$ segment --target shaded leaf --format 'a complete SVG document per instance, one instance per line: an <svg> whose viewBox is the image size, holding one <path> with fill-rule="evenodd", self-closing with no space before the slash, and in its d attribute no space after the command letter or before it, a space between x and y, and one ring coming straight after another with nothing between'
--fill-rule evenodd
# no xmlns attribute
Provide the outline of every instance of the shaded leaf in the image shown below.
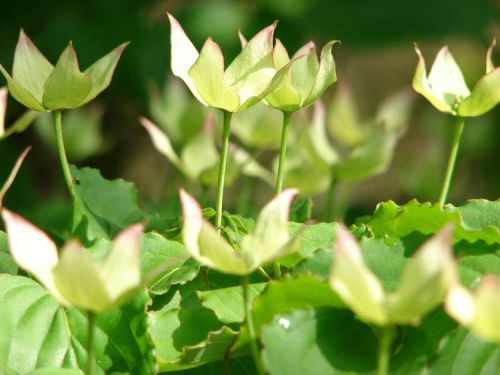
<svg viewBox="0 0 500 375"><path fill-rule="evenodd" d="M85 168L79 169L71 165L71 172L73 177L80 181L76 186L77 199L75 203L75 208L73 222L73 232L80 233L85 241L92 241L98 238L104 237L111 238L119 231L124 228L143 219L144 215L137 205L137 190L132 184L121 179L113 180L105 180L97 169Z"/></svg>
<svg viewBox="0 0 500 375"><path fill-rule="evenodd" d="M192 259L184 246L178 242L168 240L156 233L146 233L142 236L141 245L142 275L148 278L148 289L155 294L163 294L167 292L173 284L183 284L194 279L198 273L199 269L199 264Z"/></svg>
<svg viewBox="0 0 500 375"><path fill-rule="evenodd" d="M245 317L245 313L243 305L243 288L239 286L205 291L200 291L197 293L203 306L209 309L213 310L219 320L224 323L242 323ZM248 300L250 304L264 289L267 285L266 283L254 283L248 285Z"/></svg>
<svg viewBox="0 0 500 375"><path fill-rule="evenodd" d="M315 309L301 310L275 317L272 322L264 327L262 337L264 348L262 355L264 365L271 375L282 375L309 374L313 375L325 374L366 373L375 369L376 350L377 346L376 339L370 328L356 320L350 311L343 309L326 309Z"/></svg>

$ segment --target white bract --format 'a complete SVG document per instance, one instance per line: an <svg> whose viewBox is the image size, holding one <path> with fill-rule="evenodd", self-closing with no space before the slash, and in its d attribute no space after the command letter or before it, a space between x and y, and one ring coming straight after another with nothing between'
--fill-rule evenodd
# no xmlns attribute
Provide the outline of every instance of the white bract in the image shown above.
<svg viewBox="0 0 500 375"><path fill-rule="evenodd" d="M273 46L273 36L276 24L269 26L262 30L248 42L237 57L236 57L225 70L224 57L218 44L208 37L199 53L193 45L178 22L172 15L168 14L171 28L171 66L173 74L183 80L196 98L206 106L217 108L230 112L237 112L245 109L259 102L274 86L274 82L279 80L274 67L272 58Z"/></svg>
<svg viewBox="0 0 500 375"><path fill-rule="evenodd" d="M475 290L471 292L459 284L454 285L450 290L447 297L445 306L448 313L461 324L468 328L476 335L486 341L498 344L500 344L500 277L492 275L488 275L483 277Z"/></svg>
<svg viewBox="0 0 500 375"><path fill-rule="evenodd" d="M186 247L194 259L208 267L224 273L239 275L245 275L249 274L261 266L269 263L295 250L298 236L289 239L288 218L291 202L297 190L289 189L282 192L264 207L257 219L254 231L243 239L240 249L235 251L226 240L222 238L211 224L204 219L199 204L188 194L181 189L180 195L183 211L183 239Z"/></svg>
<svg viewBox="0 0 500 375"><path fill-rule="evenodd" d="M394 292L386 292L378 279L364 262L358 243L345 227L339 226L336 243L336 251L330 275L330 285L340 296L349 307L364 321L380 326L388 326L396 324L412 324L418 322L423 315L438 306L442 301L450 285L454 283L457 277L451 250L452 227L447 226L429 240L410 258L403 271L398 289Z"/></svg>
<svg viewBox="0 0 500 375"><path fill-rule="evenodd" d="M471 91L467 86L461 71L447 47L444 47L439 51L428 76L427 74L424 59L418 47L415 47L419 60L413 79L413 86L415 90L426 98L440 111L458 116L467 117L472 117L481 115L487 112L496 106L500 101L500 68L495 68L491 59L491 56L495 41L493 41L488 50L486 61L486 74L479 80Z"/></svg>
<svg viewBox="0 0 500 375"><path fill-rule="evenodd" d="M69 242L63 247L59 256L56 246L52 240L41 230L20 216L3 208L2 215L5 223L10 251L14 259L19 266L36 277L52 294L59 302L67 306L72 306L94 312L99 312L119 306L123 303L141 286L140 259L140 237L144 228L139 224L133 225L119 233L113 242L111 250L104 259L94 260L88 250L83 248L80 243L74 240Z"/></svg>

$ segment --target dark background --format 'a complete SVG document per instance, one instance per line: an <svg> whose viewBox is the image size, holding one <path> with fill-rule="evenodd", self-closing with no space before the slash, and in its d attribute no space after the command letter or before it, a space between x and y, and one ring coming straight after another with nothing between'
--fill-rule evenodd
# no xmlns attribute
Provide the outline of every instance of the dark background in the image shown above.
<svg viewBox="0 0 500 375"><path fill-rule="evenodd" d="M417 41L429 65L441 46L448 44L463 71L470 88L483 73L485 52L492 36L500 37L500 1L496 0L272 0L248 1L112 0L74 1L2 0L0 10L0 62L10 70L19 30L22 26L46 57L54 62L69 40L73 40L82 69L86 67L121 42L132 41L122 57L111 86L95 100L103 111L103 131L112 146L100 155L77 161L76 165L98 167L106 178L122 177L136 183L143 204L164 202L174 195L183 180L151 146L149 139L138 123L138 116L147 114L151 85L161 85L169 74L169 28L165 11L175 14L198 48L209 34L220 44L228 62L240 49L236 33L239 28L248 36L279 19L276 35L292 52L311 38L320 45L330 39L341 39L342 45L334 51L339 81L351 84L362 113L369 116L385 96L410 84L417 61L412 44ZM415 103L409 128L399 145L390 171L365 183L343 188L352 191L349 216L372 212L377 202L390 199L402 204L410 199L437 201L453 130L453 119L441 114L419 96ZM0 142L0 181L3 181L16 157L26 145L34 145L13 190L9 194L6 205L30 216L42 203L64 201L66 196L55 150L44 143L31 127L24 133ZM500 187L499 167L500 113L498 106L494 111L480 118L467 121L449 200L457 205L471 198L498 199ZM7 124L11 123L24 109L10 98ZM259 203L271 196L273 191L263 189L253 198ZM228 203L239 190L236 185L228 191ZM494 55L494 63L500 64L498 47ZM330 96L337 89L335 84L329 91ZM337 199L343 199L341 190Z"/></svg>

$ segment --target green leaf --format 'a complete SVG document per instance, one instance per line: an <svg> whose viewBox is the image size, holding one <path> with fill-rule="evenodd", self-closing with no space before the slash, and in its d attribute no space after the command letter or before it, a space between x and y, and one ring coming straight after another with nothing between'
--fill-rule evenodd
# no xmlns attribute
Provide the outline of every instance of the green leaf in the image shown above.
<svg viewBox="0 0 500 375"><path fill-rule="evenodd" d="M43 105L50 110L58 110L74 108L82 105L85 98L91 90L92 84L92 80L86 75L80 72L76 55L71 42L60 56L53 71L45 83L43 97Z"/></svg>
<svg viewBox="0 0 500 375"><path fill-rule="evenodd" d="M150 302L147 292L142 292L133 298L131 302L118 309L107 311L98 315L96 319L95 344L94 350L96 362L93 369L98 369L98 375L116 373L127 373L141 375L153 375L157 373L153 345L149 333L148 318L146 314L146 307ZM87 358L86 352L87 334L87 317L80 311L71 308L66 315L71 331L71 342L76 354L81 368L86 368Z"/></svg>
<svg viewBox="0 0 500 375"><path fill-rule="evenodd" d="M80 180L76 187L77 199L75 203L75 209L73 227L73 231L81 233L83 238L87 241L92 241L98 238L103 237L111 238L122 229L143 219L144 215L137 205L137 193L136 188L132 184L121 179L113 180L108 180L104 179L98 170L89 168L78 169L72 165L71 170L73 178Z"/></svg>
<svg viewBox="0 0 500 375"><path fill-rule="evenodd" d="M16 275L18 271L17 265L10 255L8 247L6 232L0 231L0 274L7 274Z"/></svg>
<svg viewBox="0 0 500 375"><path fill-rule="evenodd" d="M475 85L470 96L463 100L458 107L458 115L467 117L474 116L479 116L493 109L500 101L500 68L496 68L491 72L482 77Z"/></svg>
<svg viewBox="0 0 500 375"><path fill-rule="evenodd" d="M431 363L429 375L466 375L470 374L491 375L497 375L498 366L500 362L500 348L492 344L487 344L466 331L466 329L462 327L445 339L444 343L440 346L436 360Z"/></svg>
<svg viewBox="0 0 500 375"><path fill-rule="evenodd" d="M37 102L41 104L43 96L45 83L53 71L54 67L52 65L37 48L25 33L23 29L21 29L15 52L12 77L14 81L30 93Z"/></svg>
<svg viewBox="0 0 500 375"><path fill-rule="evenodd" d="M349 310L342 309L310 309L297 311L275 317L272 323L265 326L263 330L262 340L264 345L262 356L265 367L271 375L293 375L299 374L309 375L326 374L367 373L375 368L377 342L370 328L357 321Z"/></svg>
<svg viewBox="0 0 500 375"><path fill-rule="evenodd" d="M193 81L197 91L209 107L219 108L231 112L235 112L238 108L240 104L240 100L237 94L226 82L224 78L224 59L219 46L209 37L205 43L198 58L194 64L189 70L189 76Z"/></svg>
<svg viewBox="0 0 500 375"><path fill-rule="evenodd" d="M500 200L490 201L477 199L467 201L462 207L455 207L449 204L441 209L437 204L423 203L414 200L401 207L390 201L379 204L373 215L367 219L360 220L359 223L364 223L377 238L387 235L393 238L405 237L413 232L419 232L425 234L431 234L436 232L445 224L453 221L456 225L454 232L453 244L463 240L473 243L482 239L486 244L500 243Z"/></svg>
<svg viewBox="0 0 500 375"><path fill-rule="evenodd" d="M243 290L241 286L232 287L205 291L200 291L197 293L203 306L214 311L218 319L222 322L227 324L232 323L243 323L245 316L245 311L243 307ZM248 285L248 299L250 304L264 289L267 285L266 283L256 283Z"/></svg>
<svg viewBox="0 0 500 375"><path fill-rule="evenodd" d="M2 333L0 343L0 369L26 374L39 367L78 367L76 355L70 340L71 331L67 324L64 310L43 287L34 281L25 277L6 275L1 274L0 279L0 329Z"/></svg>
<svg viewBox="0 0 500 375"><path fill-rule="evenodd" d="M290 268L305 258L311 257L317 251L326 249L329 253L334 245L336 225L329 223L321 223L310 225L305 225L292 222L290 225L290 236L293 237L300 233L300 245L297 253L291 254L280 260L280 263ZM329 262L328 264L328 271L329 269Z"/></svg>
<svg viewBox="0 0 500 375"><path fill-rule="evenodd" d="M188 368L197 367L207 363L211 363L223 360L225 356L238 336L238 333L229 328L224 326L219 330L214 332L210 332L205 340L195 345L184 347L180 358L176 360L174 365L169 366L168 368Z"/></svg>
<svg viewBox="0 0 500 375"><path fill-rule="evenodd" d="M83 72L91 79L92 85L91 90L80 105L82 105L92 100L104 90L108 87L111 82L114 71L121 56L125 48L128 46L129 42L121 44L101 58Z"/></svg>
<svg viewBox="0 0 500 375"><path fill-rule="evenodd" d="M276 316L291 311L312 307L344 307L345 305L335 293L331 289L327 283L313 276L307 275L301 275L293 279L272 280L265 291L255 298L253 305L254 323L258 335L262 326L270 322Z"/></svg>
<svg viewBox="0 0 500 375"><path fill-rule="evenodd" d="M148 278L148 289L155 294L163 294L167 292L173 284L183 284L194 279L198 273L199 269L199 264L190 258L189 252L186 250L185 246L178 242L168 240L156 233L145 233L142 237L141 246L142 274Z"/></svg>
<svg viewBox="0 0 500 375"><path fill-rule="evenodd" d="M197 346L199 351L204 346L206 346L205 351L210 352L210 360L214 360L213 349L218 349L218 359L222 360L226 351L229 347L234 339L228 340L228 336L229 330L221 325L212 311L204 308L194 310L183 308L184 309L162 310L150 313L150 331L156 350L157 361L160 371L170 371L193 367L203 363L183 363L183 357L186 351L190 351L189 347ZM221 345L217 341L217 336L222 337L224 343ZM215 346L210 349L209 346Z"/></svg>

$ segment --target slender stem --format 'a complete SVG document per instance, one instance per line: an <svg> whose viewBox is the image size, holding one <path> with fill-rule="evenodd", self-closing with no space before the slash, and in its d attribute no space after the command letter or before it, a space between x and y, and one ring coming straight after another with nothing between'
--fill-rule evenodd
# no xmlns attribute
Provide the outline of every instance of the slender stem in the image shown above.
<svg viewBox="0 0 500 375"><path fill-rule="evenodd" d="M219 167L217 186L216 201L216 226L219 232L222 226L222 206L223 200L224 182L226 167L228 149L230 132L230 127L231 123L232 113L227 111L223 111L223 128L222 143L220 160Z"/></svg>
<svg viewBox="0 0 500 375"><path fill-rule="evenodd" d="M391 346L393 341L394 335L394 327L388 326L390 327L382 327L381 332L379 338L379 346L377 366L377 375L389 375L389 369L391 353Z"/></svg>
<svg viewBox="0 0 500 375"><path fill-rule="evenodd" d="M326 193L324 204L323 218L325 222L329 222L332 220L333 210L333 204L335 188L336 188L338 180L336 178L334 173L332 171L332 174L330 178L330 182L329 187Z"/></svg>
<svg viewBox="0 0 500 375"><path fill-rule="evenodd" d="M447 197L453 173L456 161L457 156L462 133L463 131L465 120L463 117L457 117L455 127L452 146L449 157L447 168L440 195L439 202L440 207L443 207L446 202Z"/></svg>
<svg viewBox="0 0 500 375"><path fill-rule="evenodd" d="M277 177L276 178L275 193L278 194L282 191L285 166L286 149L287 143L288 129L292 112L287 112L283 111L283 121L281 139L280 149L279 156Z"/></svg>
<svg viewBox="0 0 500 375"><path fill-rule="evenodd" d="M87 315L88 315L88 323L87 346L87 375L93 375L93 354L94 334L95 328L94 330L95 322L95 313L89 311Z"/></svg>
<svg viewBox="0 0 500 375"><path fill-rule="evenodd" d="M265 375L265 373L262 362L261 363L260 355L256 340L255 331L251 306L249 302L248 289L249 278L246 275L243 279L243 299L246 325L248 330L249 336L252 355L253 355L258 375Z"/></svg>
<svg viewBox="0 0 500 375"><path fill-rule="evenodd" d="M66 153L64 145L63 135L62 128L62 111L53 111L53 118L55 129L57 144L59 157L63 172L64 176L68 189L71 196L72 200L76 200L76 192L72 177L67 159Z"/></svg>
<svg viewBox="0 0 500 375"><path fill-rule="evenodd" d="M278 168L276 179L275 190L276 195L282 192L285 167L286 148L287 144L288 129L291 117L293 112L287 112L283 111L283 119L281 139L279 155ZM275 279L281 279L281 268L279 262L273 262L273 271Z"/></svg>

